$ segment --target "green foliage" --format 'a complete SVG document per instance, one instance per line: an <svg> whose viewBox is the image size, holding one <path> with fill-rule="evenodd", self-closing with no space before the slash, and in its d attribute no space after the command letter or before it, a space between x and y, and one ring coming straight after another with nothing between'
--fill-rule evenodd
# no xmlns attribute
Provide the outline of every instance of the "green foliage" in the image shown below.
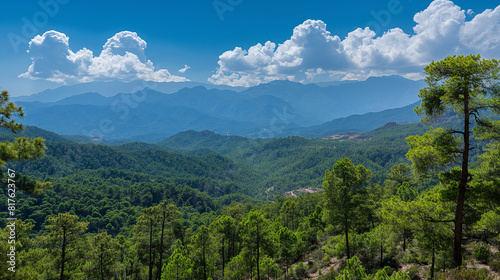
<svg viewBox="0 0 500 280"><path fill-rule="evenodd" d="M398 189L405 183L408 183L410 186L414 184L414 180L412 174L412 169L408 164L404 163L400 163L391 167L390 173L387 175L387 179L384 183L389 190L389 195L393 195L397 193Z"/></svg>
<svg viewBox="0 0 500 280"><path fill-rule="evenodd" d="M15 279L10 277L21 274L21 278L14 278L17 279L22 279L30 274L35 274L30 267L30 261L27 255L27 251L32 247L34 240L29 238L34 225L30 221L17 220L10 222L7 227L0 229L0 238L3 242L0 243L0 253L1 251L0 260L3 264L0 273L0 279ZM11 262L12 250L12 246L14 249L14 257L17 261L14 266L13 271L8 269L13 266ZM15 237L15 239L11 238Z"/></svg>
<svg viewBox="0 0 500 280"><path fill-rule="evenodd" d="M355 256L350 259L348 259L345 266L342 270L339 275L335 277L335 280L387 280L391 279L398 280L411 280L408 274L402 271L394 272L390 277L388 271L392 270L387 267L383 269L378 270L375 275L371 275L366 273L364 268L358 258Z"/></svg>
<svg viewBox="0 0 500 280"><path fill-rule="evenodd" d="M477 260L483 263L488 263L488 262L491 257L490 246L489 246L486 244L480 244L473 249L472 256Z"/></svg>
<svg viewBox="0 0 500 280"><path fill-rule="evenodd" d="M278 224L277 228L279 228L276 232L274 236L274 240L276 248L277 255L279 259L281 264L284 264L285 268L285 273L288 274L288 268L296 258L298 254L298 250L297 245L298 239L295 233L287 228Z"/></svg>
<svg viewBox="0 0 500 280"><path fill-rule="evenodd" d="M484 280L491 279L488 275L486 270L471 270L464 268L460 268L454 269L450 271L445 272L441 272L436 275L436 279L449 280Z"/></svg>
<svg viewBox="0 0 500 280"><path fill-rule="evenodd" d="M281 275L282 271L276 262L270 257L266 255L261 259L260 264L260 271L262 272L263 278L264 280L264 275L268 279L278 279L279 275Z"/></svg>
<svg viewBox="0 0 500 280"><path fill-rule="evenodd" d="M480 162L480 166L474 170L475 183L472 187L474 188L474 199L476 204L481 207L480 211L485 212L496 210L500 202L500 177L497 175L500 174L500 164L499 160L500 156L500 142L492 142L488 147L483 154L479 155ZM498 228L497 226L493 226L491 229Z"/></svg>
<svg viewBox="0 0 500 280"><path fill-rule="evenodd" d="M331 171L326 170L323 185L325 192L324 200L325 208L325 219L334 225L339 223L342 227L342 231L345 235L346 241L346 256L350 258L349 242L348 237L356 216L360 216L358 212L361 195L360 188L365 184L372 174L371 172L361 165L355 166L347 157L336 162Z"/></svg>
<svg viewBox="0 0 500 280"><path fill-rule="evenodd" d="M297 217L299 213L298 205L297 200L285 200L279 212L280 212L280 219L282 223L285 227L292 229L290 230L295 230L298 226L298 221Z"/></svg>
<svg viewBox="0 0 500 280"><path fill-rule="evenodd" d="M498 81L500 68L497 60L493 59L489 60L481 59L479 55L457 56L456 55L447 57L441 61L433 62L424 68L427 75L425 81L429 86L420 90L419 96L422 100L422 104L415 110L417 114L427 116L424 120L428 120L442 116L449 107L459 114L463 114L464 91L467 91L470 99L470 109L477 114L483 110L492 109L499 113L498 100L500 93Z"/></svg>
<svg viewBox="0 0 500 280"><path fill-rule="evenodd" d="M295 267L293 271L294 274L297 278L302 279L307 279L309 276L308 270L308 266L302 262L299 262Z"/></svg>
<svg viewBox="0 0 500 280"><path fill-rule="evenodd" d="M390 279L399 280L409 280L411 279L408 273L401 271L397 271L399 272L395 272L392 274Z"/></svg>
<svg viewBox="0 0 500 280"><path fill-rule="evenodd" d="M0 96L0 127L2 127L11 130L12 133L17 133L23 129L23 125L18 123L11 118L15 117L23 117L24 113L21 106L17 106L13 103L9 101L9 96L7 91L1 91Z"/></svg>
<svg viewBox="0 0 500 280"><path fill-rule="evenodd" d="M359 250L360 254L359 255L365 266L370 268L381 267L387 264L389 260L393 258L395 254L395 250L394 245L397 239L395 232L391 231L390 227L384 224L380 224L375 228L371 231L365 234L361 239L363 243Z"/></svg>
<svg viewBox="0 0 500 280"><path fill-rule="evenodd" d="M426 251L428 256L431 260L431 275L435 267L435 260L436 252L446 251L450 245L451 237L450 224L453 220L449 220L449 205L440 201L439 196L434 192L430 191L415 201L404 201L394 198L383 203L381 211L384 221L396 231L401 233L404 243L409 232L414 236L420 248Z"/></svg>
<svg viewBox="0 0 500 280"><path fill-rule="evenodd" d="M420 279L419 274L420 269L420 265L412 265L409 269L408 267L407 273L410 278L410 279L414 280L415 279Z"/></svg>
<svg viewBox="0 0 500 280"><path fill-rule="evenodd" d="M397 235L391 228L384 224L381 224L369 232L358 234L354 233L350 234L350 249L353 255L356 255L359 260L363 262L365 268L371 270L378 268L390 263L393 258L394 258L396 249L394 245L397 241ZM327 255L327 258L335 257L339 259L344 257L346 248L345 236L341 235L337 235L329 239L327 243L323 248Z"/></svg>
<svg viewBox="0 0 500 280"><path fill-rule="evenodd" d="M171 221L179 217L181 213L178 211L176 206L172 204L168 204L164 201L152 207L145 208L143 214L138 219L135 230L138 238L137 243L139 252L142 256L141 261L149 267L148 277L153 278L153 275L161 276L163 265L163 256L165 252L165 248L168 238L167 226L170 226ZM167 245L170 247L171 243Z"/></svg>
<svg viewBox="0 0 500 280"><path fill-rule="evenodd" d="M244 248L241 252L230 261L227 266L225 271L225 275L230 279L234 279L241 280L245 278L249 271L253 272L251 263L252 265L250 254L248 248Z"/></svg>
<svg viewBox="0 0 500 280"><path fill-rule="evenodd" d="M179 248L174 251L174 252L169 258L167 264L164 265L161 280L185 280L192 279L193 267L191 260L187 257L183 255L183 251Z"/></svg>
<svg viewBox="0 0 500 280"><path fill-rule="evenodd" d="M192 237L192 248L191 248L193 264L194 266L193 273L197 278L202 279L207 279L212 278L215 273L215 269L216 261L219 257L214 247L214 241L211 236L209 228L203 225L198 228L198 233Z"/></svg>
<svg viewBox="0 0 500 280"><path fill-rule="evenodd" d="M481 59L479 55L469 55L467 56L449 56L440 61L430 63L424 69L427 75L425 80L428 86L420 90L419 96L423 102L414 111L419 115L425 115L424 122L441 117L447 110L453 110L461 119L460 130L446 130L441 129L433 130L423 136L411 136L406 139L411 147L406 156L413 162L413 166L417 173L422 174L429 169L436 169L451 163L458 155L462 153L461 172L457 195L457 201L455 213L454 242L454 265L458 267L462 264L462 229L466 188L471 179L471 174L469 170L470 151L472 147L471 137L482 139L493 139L499 137L500 122L489 119L485 114L489 112L500 113L500 62L494 59L489 60ZM460 139L451 134L460 134L464 138ZM475 126L472 130L472 118L474 116Z"/></svg>
<svg viewBox="0 0 500 280"><path fill-rule="evenodd" d="M500 178L497 176L500 172L500 165L498 161L500 157L500 142L494 142L489 145L484 154L479 156L481 160L481 165L478 171L478 175L482 180L486 180L491 181L498 186L500 183Z"/></svg>
<svg viewBox="0 0 500 280"><path fill-rule="evenodd" d="M6 162L30 160L34 160L42 157L45 155L44 151L46 147L42 138L29 139L26 137L20 137L10 141L0 142L0 168L5 168ZM2 91L0 94L0 128L8 129L14 134L23 130L23 125L18 123L12 118L19 117L23 118L24 114L21 106L17 106L13 103L9 101L9 96L7 91ZM27 179L23 175L24 180L16 184L16 187L28 193L37 194L50 187L50 183L42 183ZM11 182L4 178L2 173L2 183L6 184ZM20 178L18 173L14 179Z"/></svg>
<svg viewBox="0 0 500 280"><path fill-rule="evenodd" d="M237 224L235 219L229 216L225 215L220 215L210 226L214 232L215 239L221 241L216 243L220 252L221 264L220 271L221 269L221 275L224 275L224 271L227 264L232 257L234 257L238 234L237 229Z"/></svg>
<svg viewBox="0 0 500 280"><path fill-rule="evenodd" d="M418 193L415 187L413 186L408 182L403 182L399 188L397 190L397 194L399 198L403 201L410 201L415 200L418 194Z"/></svg>
<svg viewBox="0 0 500 280"><path fill-rule="evenodd" d="M499 273L500 271L500 260L496 259L489 262L489 264L490 266L493 271Z"/></svg>
<svg viewBox="0 0 500 280"><path fill-rule="evenodd" d="M384 269L377 271L377 272L373 278L370 279L377 280L384 280L388 279L401 280L409 280L411 279L409 275L406 273L402 271L395 272L390 276L389 277L386 269Z"/></svg>
<svg viewBox="0 0 500 280"><path fill-rule="evenodd" d="M482 214L481 218L477 223L475 226L475 229L480 232L489 232L495 235L496 235L500 234L500 210L498 207L495 211L487 212L483 214Z"/></svg>
<svg viewBox="0 0 500 280"><path fill-rule="evenodd" d="M248 253L251 258L250 268L256 268L257 278L260 278L261 273L260 270L260 262L262 257L267 253L271 252L271 243L269 231L270 231L270 221L266 219L263 213L259 211L251 210L240 223L240 227L244 246L248 248ZM248 272L252 273L253 269Z"/></svg>
<svg viewBox="0 0 500 280"><path fill-rule="evenodd" d="M120 261L118 252L121 250L120 245L116 239L104 232L88 238L88 240L90 247L86 255L87 261L84 265L83 269L87 275L96 279L110 279L117 278L122 268L120 267L119 262Z"/></svg>
<svg viewBox="0 0 500 280"><path fill-rule="evenodd" d="M49 234L43 237L42 242L48 249L49 255L54 268L59 274L61 279L68 277L73 274L79 274L80 262L82 258L83 250L83 233L86 231L88 223L82 222L78 222L78 216L67 213L59 213L58 216L48 217L48 225L44 226L49 230Z"/></svg>
<svg viewBox="0 0 500 280"><path fill-rule="evenodd" d="M429 170L437 170L454 162L461 150L457 147L461 144L458 139L440 127L436 129L431 128L430 131L421 136L408 136L406 140L411 148L405 156L412 162L412 166L418 175L423 175Z"/></svg>
<svg viewBox="0 0 500 280"><path fill-rule="evenodd" d="M368 278L368 276L365 271L365 270L357 256L355 256L349 259L348 259L346 263L344 268L342 269L341 274L336 277L335 276L335 280L363 280Z"/></svg>

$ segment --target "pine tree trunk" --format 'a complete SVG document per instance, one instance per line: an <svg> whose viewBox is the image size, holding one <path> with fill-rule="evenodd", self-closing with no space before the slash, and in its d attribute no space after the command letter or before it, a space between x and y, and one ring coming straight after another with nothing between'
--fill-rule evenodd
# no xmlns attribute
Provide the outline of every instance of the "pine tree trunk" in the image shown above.
<svg viewBox="0 0 500 280"><path fill-rule="evenodd" d="M63 280L64 278L64 272L66 253L66 228L63 227L63 240L61 256L61 267L60 280Z"/></svg>
<svg viewBox="0 0 500 280"><path fill-rule="evenodd" d="M381 241L380 246L380 267L383 267L383 244Z"/></svg>
<svg viewBox="0 0 500 280"><path fill-rule="evenodd" d="M203 256L203 268L204 280L207 280L207 273L206 264L206 260L205 245L207 244L203 244L202 252Z"/></svg>
<svg viewBox="0 0 500 280"><path fill-rule="evenodd" d="M225 239L223 236L222 241L222 278L224 278L225 262Z"/></svg>
<svg viewBox="0 0 500 280"><path fill-rule="evenodd" d="M152 253L152 242L153 244L152 238L153 234L152 233L153 227L153 223L151 219L150 231L149 250L149 277L148 275L149 280L152 280L153 278L152 272L153 268Z"/></svg>
<svg viewBox="0 0 500 280"><path fill-rule="evenodd" d="M459 185L459 191L457 200L457 204L455 216L454 243L454 266L458 267L462 265L462 224L464 207L465 197L466 190L469 177L468 169L468 165L470 145L470 123L469 116L470 118L469 105L469 98L468 93L464 95L464 143L462 163L461 177Z"/></svg>
<svg viewBox="0 0 500 280"><path fill-rule="evenodd" d="M403 252L407 251L406 250L406 230L403 230Z"/></svg>
<svg viewBox="0 0 500 280"><path fill-rule="evenodd" d="M162 223L161 238L159 251L160 257L160 261L158 267L157 278L156 276L157 280L160 280L162 269L163 256L163 252L164 244L163 246L164 238L164 230L166 217L164 215L163 217Z"/></svg>
<svg viewBox="0 0 500 280"><path fill-rule="evenodd" d="M432 259L430 271L430 279L434 279L434 275L435 263L435 248L433 245L432 252Z"/></svg>
<svg viewBox="0 0 500 280"><path fill-rule="evenodd" d="M104 269L103 261L104 255L103 257L104 253L103 251L104 251L101 244L100 261L99 259L100 265L99 264L100 268L100 275L101 280L104 280L104 273L103 269Z"/></svg>
<svg viewBox="0 0 500 280"><path fill-rule="evenodd" d="M348 223L346 220L344 230L345 230L346 242L346 254L348 260L350 257L349 239L348 234Z"/></svg>
<svg viewBox="0 0 500 280"><path fill-rule="evenodd" d="M260 242L259 229L257 224L257 280L260 280L260 264L259 266L260 260Z"/></svg>

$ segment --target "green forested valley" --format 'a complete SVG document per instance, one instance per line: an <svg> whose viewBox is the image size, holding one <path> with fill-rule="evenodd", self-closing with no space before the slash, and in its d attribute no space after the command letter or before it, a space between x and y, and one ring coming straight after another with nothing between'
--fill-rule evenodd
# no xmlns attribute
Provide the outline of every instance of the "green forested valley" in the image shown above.
<svg viewBox="0 0 500 280"><path fill-rule="evenodd" d="M0 237L0 279L321 279L500 279L500 154L498 61L468 56L448 58L425 67L428 86L420 91L421 104L415 111L430 122L403 124L391 123L367 133L336 134L322 139L311 139L295 136L272 139L254 139L235 136L222 136L209 131L186 131L154 144L135 142L116 145L109 143L84 143L83 137L66 137L34 127L22 127L9 119L14 115L22 115L22 109L9 102L7 91L2 93L0 160L3 165L2 180L5 186L0 189Z"/></svg>

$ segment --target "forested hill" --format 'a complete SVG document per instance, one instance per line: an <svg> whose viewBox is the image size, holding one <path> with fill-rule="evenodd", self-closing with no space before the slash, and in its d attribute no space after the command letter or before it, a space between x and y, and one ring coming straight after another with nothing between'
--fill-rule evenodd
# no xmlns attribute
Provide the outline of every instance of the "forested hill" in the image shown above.
<svg viewBox="0 0 500 280"><path fill-rule="evenodd" d="M309 139L295 136L272 139L254 139L237 136L226 136L207 131L186 131L154 144L135 142L120 145L80 144L71 140L76 139L80 141L86 138L66 137L34 127L28 126L20 136L34 137L39 135L45 138L48 147L47 156L34 162L24 162L16 166L21 171L45 179L53 177L62 177L85 170L111 169L175 178L207 178L224 182L237 182L246 194L257 195L270 198L294 189L320 186L325 171L341 158L348 157L372 170L375 182L379 183L383 181L391 166L406 161L405 155L409 147L404 139L409 135L422 134L431 126L418 123L401 125L393 123L389 123L368 133L353 133L335 134L319 139ZM454 127L453 117L449 116L437 126ZM0 135L0 139L10 140L14 137L10 132L4 131ZM274 185L274 192L266 194L263 190L267 189Z"/></svg>
<svg viewBox="0 0 500 280"><path fill-rule="evenodd" d="M31 196L18 192L18 218L34 222L34 231L42 230L47 223L47 218L59 213L70 212L89 222L89 232L106 231L110 234L126 233L130 231L144 208L153 206L165 199L181 208L190 222L189 227L204 223L200 217L229 204L233 201L259 203L255 198L258 194L257 187L259 179L255 172L219 154L210 154L202 156L190 156L168 152L156 146L151 149L136 149L90 144L79 144L39 129L29 127L20 135L31 137L38 135L52 136L46 142L47 147L46 156L40 159L15 164L11 163L6 166L21 174L28 175L40 180L52 182L52 187L36 196ZM6 189L1 189L1 201L6 202L7 196ZM140 146L145 145L139 143L126 146ZM5 216L7 212L3 209L1 214ZM7 134L1 133L4 139Z"/></svg>
<svg viewBox="0 0 500 280"><path fill-rule="evenodd" d="M339 228L332 227L325 219L323 183L325 171L348 158L357 165L365 166L373 175L356 194L359 206L352 238L356 244L352 250L362 261L368 272L375 272L384 265L388 275L397 269L397 263L418 262L406 258L414 255L388 244L398 238L382 220L379 211L391 196L414 197L437 184L438 180L413 181L405 156L409 149L405 139L409 135L422 135L431 126L418 123L408 124L389 123L368 133L335 134L319 139L309 139L297 136L258 140L244 137L219 135L209 131L186 131L154 144L135 142L118 145L86 144L74 142L93 141L84 137L66 137L34 127L28 127L17 136L30 137L43 136L47 145L46 156L35 161L9 162L6 167L39 180L52 182L52 187L34 196L18 191L16 214L23 232L20 238L31 236L19 252L23 262L20 270L38 275L55 275L59 257L50 259L35 257L52 251L56 255L62 251L57 240L47 244L47 238L55 238L54 225L58 219L70 219L81 228L72 238L68 274L77 280L80 275L108 275L106 279L145 279L149 267L154 266L153 272L158 273L160 260L144 258L149 254L164 256L164 264L174 264L174 258L185 258L188 275L202 280L202 267L217 280L226 272L238 279L255 272L247 265L253 262L250 252L255 232L250 231L258 224L263 226L262 261L269 265L263 272L278 275L294 275L295 279L332 279L339 270L329 269L344 256ZM168 239L161 247L160 242L161 223L155 222L160 212L171 216L164 225ZM414 235L401 235L401 241L416 244L419 232L414 228L404 229ZM433 126L454 127L458 124L452 115ZM13 134L3 129L0 133L0 140L13 140ZM7 192L4 187L0 192L0 203L7 203ZM420 253L418 263L429 263L428 255ZM202 249L211 252L210 260L203 261ZM107 268L95 261L102 257L108 261ZM486 142L477 146L473 153L481 152ZM395 186L403 181L412 183L403 187ZM391 236L386 243L380 243L384 235ZM99 243L110 248L99 252ZM87 240L88 252L84 252L83 240ZM399 231L398 224L394 222L394 230ZM479 209L474 209L476 222ZM392 203L383 208L389 211ZM423 275L416 270L413 275ZM165 266L164 272L172 269Z"/></svg>
<svg viewBox="0 0 500 280"><path fill-rule="evenodd" d="M401 125L394 123L389 123L368 133L354 133L336 134L318 139L310 139L293 136L274 139L254 139L237 136L222 136L209 131L186 131L154 144L135 142L113 146L96 144L82 144L72 141L77 137L66 137L34 127L28 126L19 136L33 137L40 136L46 139L47 150L45 157L35 161L28 161L12 165L22 172L44 180L55 177L63 177L87 170L110 169L171 178L204 178L222 183L231 182L237 184L241 192L247 195L272 198L292 190L308 187L320 187L325 170L331 167L339 159L348 157L372 170L374 174L373 182L382 183L391 166L400 163L407 162L405 155L408 149L405 139L408 135L422 134L431 126L418 123ZM451 115L438 125L445 127L453 127L457 125ZM12 140L14 135L4 129L0 134L0 140ZM229 190L222 190L216 195L229 194ZM274 191L270 193L264 192L272 186ZM480 152L483 143L473 153ZM196 189L200 186L190 186Z"/></svg>
<svg viewBox="0 0 500 280"><path fill-rule="evenodd" d="M320 185L324 171L338 159L347 156L358 159L383 177L387 172L386 167L392 164L405 161L404 154L407 148L404 140L405 134L417 132L422 133L425 129L415 124L392 127L384 127L366 134L347 134L336 140L312 139L297 137L289 137L274 139L253 139L235 136L223 136L207 131L198 132L190 131L178 134L156 144L138 143L130 143L113 146L94 144L82 144L74 142L68 138L34 127L29 126L18 136L31 137L41 136L46 139L47 150L45 157L37 160L11 164L20 172L45 180L52 180L91 170L109 169L169 178L204 178L222 183L239 184L240 191L248 195L273 198L275 194L280 194L301 186L316 187ZM4 130L0 135L0 140L12 140L14 135ZM262 190L271 185L276 185L275 192L265 195ZM391 152L381 152L386 149Z"/></svg>
<svg viewBox="0 0 500 280"><path fill-rule="evenodd" d="M267 187L274 186L274 190L282 190L278 194L298 188L311 187L319 187L324 175L324 171L332 166L339 159L347 157L368 167L374 174L373 180L379 183L383 181L390 167L398 163L407 162L405 155L408 150L408 145L404 139L409 135L422 134L432 125L425 125L420 123L406 124L388 123L382 127L366 133L344 133L332 135L318 139L309 139L295 136L291 136L274 139L254 139L235 136L223 136L207 131L191 131L180 133L155 144L169 150L187 154L202 154L212 152L220 153L254 170L265 179L261 182ZM452 127L458 126L451 114L438 123L434 123L433 126Z"/></svg>
<svg viewBox="0 0 500 280"><path fill-rule="evenodd" d="M211 149L222 154L229 154L235 151L235 150L244 148L254 143L258 143L268 141L264 139L260 139L254 140L239 136L226 136L220 135L208 130L205 130L200 132L192 130L182 132L172 136L167 139L157 142L156 145L166 149L181 150L185 151L203 148Z"/></svg>
<svg viewBox="0 0 500 280"><path fill-rule="evenodd" d="M32 137L41 136L46 139L46 156L38 160L10 163L8 167L20 173L45 181L53 182L54 188L43 192L39 197L29 197L31 207L24 207L22 217L36 220L36 229L41 229L45 218L51 213L58 213L60 207L84 218L91 214L81 210L78 205L91 203L95 207L105 207L99 210L102 216L107 213L105 205L119 205L121 200L127 200L129 207L149 207L164 198L174 202L180 206L192 207L202 212L207 211L207 207L214 210L233 202L252 202L257 204L274 199L275 195L284 195L293 190L308 188L320 188L325 170L331 167L338 159L349 157L371 169L375 173L374 182L382 182L391 166L406 161L403 155L407 152L406 135L423 133L426 128L418 124L389 125L365 134L353 134L337 135L330 139L309 139L298 137L258 140L235 136L223 136L207 131L197 132L193 131L183 132L157 144L133 143L111 146L96 144L80 144L54 133L30 126L17 136ZM0 133L0 140L12 140L13 134L5 130ZM115 224L112 232L119 233L123 224ZM94 228L103 228L108 224L107 219ZM113 202L98 201L112 199L118 199ZM86 197L86 202L79 201ZM46 198L51 202L49 207ZM44 209L44 205L52 210Z"/></svg>

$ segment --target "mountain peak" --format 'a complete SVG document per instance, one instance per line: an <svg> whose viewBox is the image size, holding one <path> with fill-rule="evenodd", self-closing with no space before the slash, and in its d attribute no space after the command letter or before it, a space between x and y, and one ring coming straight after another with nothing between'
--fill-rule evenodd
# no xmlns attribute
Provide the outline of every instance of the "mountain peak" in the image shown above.
<svg viewBox="0 0 500 280"><path fill-rule="evenodd" d="M288 80L276 80L272 81L266 84L270 85L274 84L279 85L292 85L301 84L299 83Z"/></svg>
<svg viewBox="0 0 500 280"><path fill-rule="evenodd" d="M100 94L96 92L87 92L85 93L84 93L68 97L56 102L59 105L70 105L74 104L83 105L96 105L98 106L107 105L110 103L109 99Z"/></svg>
<svg viewBox="0 0 500 280"><path fill-rule="evenodd" d="M205 92L209 90L205 87L201 85L196 85L198 86L190 87L185 87L174 93L177 94L192 93L196 93Z"/></svg>

